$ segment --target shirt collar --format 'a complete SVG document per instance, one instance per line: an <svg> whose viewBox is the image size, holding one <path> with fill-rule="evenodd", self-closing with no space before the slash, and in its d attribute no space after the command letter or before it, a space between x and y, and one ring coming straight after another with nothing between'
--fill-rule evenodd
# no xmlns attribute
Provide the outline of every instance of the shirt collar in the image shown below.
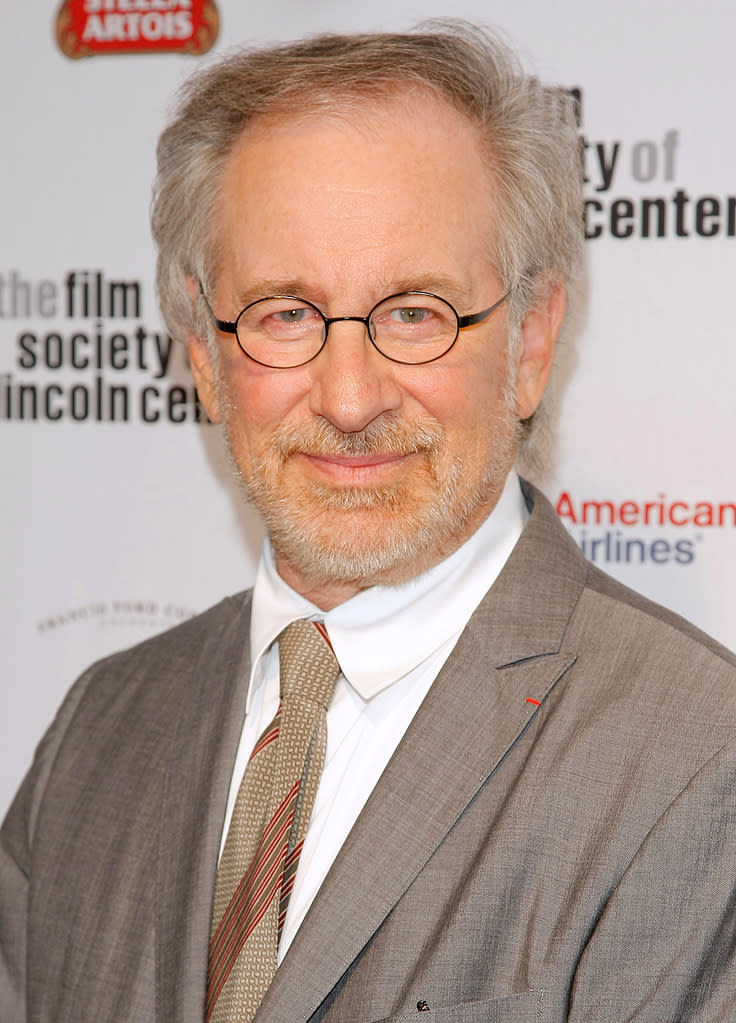
<svg viewBox="0 0 736 1023"><path fill-rule="evenodd" d="M254 674L259 660L289 623L299 618L323 619L342 672L350 684L365 700L371 698L413 670L447 642L457 637L498 575L521 533L528 515L516 472L511 472L493 512L461 547L435 566L405 584L390 587L376 586L361 592L326 614L287 585L277 573L273 550L267 537L264 543L254 587L251 633L252 665L247 707L251 705Z"/></svg>

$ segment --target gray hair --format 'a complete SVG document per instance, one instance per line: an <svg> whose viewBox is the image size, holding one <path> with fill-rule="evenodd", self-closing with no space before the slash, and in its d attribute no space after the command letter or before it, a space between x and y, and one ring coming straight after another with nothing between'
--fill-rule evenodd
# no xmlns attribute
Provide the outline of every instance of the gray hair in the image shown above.
<svg viewBox="0 0 736 1023"><path fill-rule="evenodd" d="M218 260L216 227L220 185L228 157L252 119L266 115L288 118L318 112L345 112L357 104L389 98L400 89L420 88L433 92L469 118L479 130L494 183L493 209L496 240L492 258L506 289L515 286L509 313L514 335L525 312L557 281L569 282L577 276L582 254L582 175L573 103L563 90L544 86L523 71L515 54L491 32L458 20L428 21L407 34L324 35L267 49L239 50L194 75L182 88L175 116L160 138L151 225L158 250L157 282L162 311L171 335L184 340L191 332L208 337L210 325L197 318L185 284L187 274L212 289Z"/></svg>

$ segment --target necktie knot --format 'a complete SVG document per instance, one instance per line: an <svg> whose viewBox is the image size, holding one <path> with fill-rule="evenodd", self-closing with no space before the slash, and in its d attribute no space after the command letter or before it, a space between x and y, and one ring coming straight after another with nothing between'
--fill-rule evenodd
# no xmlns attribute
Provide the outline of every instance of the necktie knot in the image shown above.
<svg viewBox="0 0 736 1023"><path fill-rule="evenodd" d="M302 619L291 623L279 636L280 686L282 700L301 699L315 703L326 710L330 704L339 672L339 666L331 647L325 636L314 622Z"/></svg>

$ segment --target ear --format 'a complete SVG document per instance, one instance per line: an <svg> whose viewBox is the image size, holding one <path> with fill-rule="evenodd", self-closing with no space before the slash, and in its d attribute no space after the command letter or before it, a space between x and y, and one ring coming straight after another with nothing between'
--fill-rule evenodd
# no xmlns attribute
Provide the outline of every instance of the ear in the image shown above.
<svg viewBox="0 0 736 1023"><path fill-rule="evenodd" d="M200 402L205 409L212 423L222 422L215 383L215 371L210 354L207 342L192 335L188 343L190 367Z"/></svg>
<svg viewBox="0 0 736 1023"><path fill-rule="evenodd" d="M559 282L551 286L547 297L528 312L521 323L522 347L518 375L518 410L521 420L529 419L539 405L553 365L555 346L564 315L566 304L566 291L563 283Z"/></svg>
<svg viewBox="0 0 736 1023"><path fill-rule="evenodd" d="M199 400L213 423L219 423L221 419L217 394L215 371L207 342L192 333L187 341L191 372L197 389ZM193 278L187 276L187 288L192 304L196 301L199 295L200 289L199 283Z"/></svg>

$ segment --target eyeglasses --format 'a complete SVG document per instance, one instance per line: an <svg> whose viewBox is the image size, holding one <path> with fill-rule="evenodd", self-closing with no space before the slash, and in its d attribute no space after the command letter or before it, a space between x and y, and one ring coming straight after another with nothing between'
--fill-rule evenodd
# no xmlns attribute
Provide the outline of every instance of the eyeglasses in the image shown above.
<svg viewBox="0 0 736 1023"><path fill-rule="evenodd" d="M215 315L203 290L201 292L213 321L219 330L234 335L241 350L252 361L270 368L294 368L307 364L322 351L333 323L352 321L364 324L371 342L378 352L392 362L410 365L421 365L435 361L448 353L457 340L460 330L485 320L509 298L511 288L496 303L478 313L460 317L449 301L427 292L409 292L392 295L378 302L366 317L350 316L327 317L315 304L295 296L272 296L259 299L247 305L234 321L223 321Z"/></svg>

